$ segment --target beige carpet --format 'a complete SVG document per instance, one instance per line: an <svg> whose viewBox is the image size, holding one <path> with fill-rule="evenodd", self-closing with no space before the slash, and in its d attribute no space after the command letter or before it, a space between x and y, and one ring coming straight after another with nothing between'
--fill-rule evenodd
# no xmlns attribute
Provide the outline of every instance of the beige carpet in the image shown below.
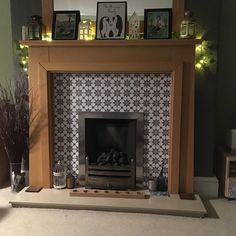
<svg viewBox="0 0 236 236"><path fill-rule="evenodd" d="M160 236L164 235L167 236L172 235L176 236L180 235L182 236L186 235L190 236L199 235L213 236L217 235L222 236L236 236L236 201L228 201L225 199L216 199L204 201L209 212L209 216L203 219L194 218L146 214L106 212L95 211L73 210L40 209L28 208L11 208L8 202L12 194L9 188L0 189L0 235L3 236L34 236L38 235L49 236L71 236L75 235L82 236L95 236L99 235L104 236L127 236L131 235L138 236L149 236L156 235Z"/></svg>

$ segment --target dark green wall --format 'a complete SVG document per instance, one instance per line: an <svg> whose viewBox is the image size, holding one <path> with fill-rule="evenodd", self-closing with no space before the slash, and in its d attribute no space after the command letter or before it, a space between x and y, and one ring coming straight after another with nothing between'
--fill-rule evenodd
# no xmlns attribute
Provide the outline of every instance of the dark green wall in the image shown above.
<svg viewBox="0 0 236 236"><path fill-rule="evenodd" d="M0 28L1 36L0 41L1 39L0 50L0 81L5 84L9 85L11 80L13 81L15 77L18 73L17 69L18 65L16 50L16 44L21 38L21 27L26 24L29 19L31 15L37 14L41 15L41 0L20 0L22 1L16 0L0 0Z"/></svg>
<svg viewBox="0 0 236 236"><path fill-rule="evenodd" d="M16 0L11 0L12 27L13 39L17 40L21 39L21 27L22 25L26 25L31 15L41 15L41 0Z"/></svg>
<svg viewBox="0 0 236 236"><path fill-rule="evenodd" d="M216 139L216 144L218 145L224 143L224 138L227 130L232 128L236 128L236 22L236 0L222 0L221 7L221 20L220 24L219 45L218 71L218 79L217 102L217 124L216 128L217 132Z"/></svg>
<svg viewBox="0 0 236 236"><path fill-rule="evenodd" d="M11 25L11 21L10 2L7 0L3 0L1 1L0 2L0 30L1 34L0 41L0 82L3 84L8 84L7 80L8 81L13 78L13 66L12 45L12 41L11 34L12 36Z"/></svg>
<svg viewBox="0 0 236 236"><path fill-rule="evenodd" d="M215 153L216 148L224 143L226 133L228 128L236 128L236 68L235 64L236 58L236 43L235 45L236 29L235 25L236 19L236 13L235 15L236 4L236 0L212 0L206 1L200 0L196 1L192 0L186 0L185 4L186 8L194 12L195 18L198 24L202 26L206 40L210 40L213 44L213 51L217 51L217 58L216 71L212 70L207 70L203 73L196 73L195 118L195 176L212 176L213 174Z"/></svg>
<svg viewBox="0 0 236 236"><path fill-rule="evenodd" d="M14 67L15 71L15 75L16 77L19 73L19 63L18 59L17 50L18 41L22 39L22 35L21 33L22 29L22 25L26 25L29 20L31 15L41 15L41 0L20 0L22 1L16 0L11 0L11 15L12 33L13 53Z"/></svg>
<svg viewBox="0 0 236 236"><path fill-rule="evenodd" d="M217 77L215 67L212 66L209 70L205 70L200 72L196 72L195 97L195 169L195 176L212 176L213 174L214 157L215 137L217 131L216 128L216 112L217 94L216 96L217 88ZM211 42L214 52L217 52L219 32L220 0L210 0L206 1L200 0L196 1L192 0L186 0L185 5L185 9L190 10L193 12L195 20L197 24L197 31L203 32L205 39Z"/></svg>

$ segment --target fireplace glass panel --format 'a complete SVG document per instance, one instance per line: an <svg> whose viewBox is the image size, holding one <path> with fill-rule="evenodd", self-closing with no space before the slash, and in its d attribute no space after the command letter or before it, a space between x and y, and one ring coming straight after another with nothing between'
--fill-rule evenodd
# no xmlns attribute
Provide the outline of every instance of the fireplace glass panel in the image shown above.
<svg viewBox="0 0 236 236"><path fill-rule="evenodd" d="M130 165L130 159L135 159L136 153L136 120L118 119L86 119L85 124L85 142L86 154L85 154L88 158L89 165L110 166L126 166Z"/></svg>

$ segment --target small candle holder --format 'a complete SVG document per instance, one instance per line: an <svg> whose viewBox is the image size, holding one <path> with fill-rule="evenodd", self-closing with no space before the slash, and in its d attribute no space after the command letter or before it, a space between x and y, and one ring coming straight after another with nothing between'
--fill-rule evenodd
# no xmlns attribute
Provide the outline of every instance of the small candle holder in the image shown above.
<svg viewBox="0 0 236 236"><path fill-rule="evenodd" d="M195 38L195 23L192 17L192 13L190 11L186 11L184 14L184 18L181 23L180 28L180 38Z"/></svg>
<svg viewBox="0 0 236 236"><path fill-rule="evenodd" d="M41 17L37 15L33 15L28 23L28 27L27 25L28 31L28 39L31 40L41 40L42 38L42 33L43 29Z"/></svg>

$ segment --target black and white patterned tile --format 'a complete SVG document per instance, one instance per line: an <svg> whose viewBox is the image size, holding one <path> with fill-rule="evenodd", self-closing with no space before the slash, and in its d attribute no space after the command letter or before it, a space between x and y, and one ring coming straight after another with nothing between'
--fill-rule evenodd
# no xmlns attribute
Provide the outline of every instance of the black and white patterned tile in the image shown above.
<svg viewBox="0 0 236 236"><path fill-rule="evenodd" d="M144 178L146 182L149 175L156 177L159 175L162 163L164 161L164 175L167 176L168 170L168 164L170 107L171 76L170 73L140 74L87 73L79 73L75 74L69 73L53 73L54 81L54 116L55 128L54 133L55 137L54 150L54 156L55 160L62 160L67 167L68 173L72 173L78 179L79 169L78 171L79 161L79 135L78 112L144 112Z"/></svg>

